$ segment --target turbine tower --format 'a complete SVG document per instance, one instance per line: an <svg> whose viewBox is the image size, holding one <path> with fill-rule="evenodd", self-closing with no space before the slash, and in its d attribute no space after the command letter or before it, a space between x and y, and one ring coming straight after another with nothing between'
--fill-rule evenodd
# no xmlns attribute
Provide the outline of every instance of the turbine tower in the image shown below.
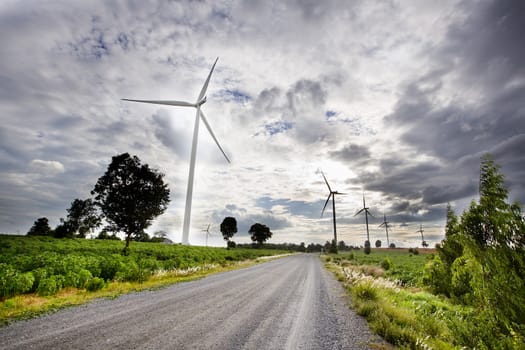
<svg viewBox="0 0 525 350"><path fill-rule="evenodd" d="M427 247L428 245L428 244L424 239L423 233L424 231L422 228L422 224L420 224L420 228L415 232L419 232L421 234L422 244L423 247Z"/></svg>
<svg viewBox="0 0 525 350"><path fill-rule="evenodd" d="M366 230L367 234L367 241L370 242L369 235L368 219L368 215L373 216L369 211L369 208L367 207L366 206L364 192L363 194L363 208L358 211L354 216L354 217L358 215L362 212L364 211L365 213Z"/></svg>
<svg viewBox="0 0 525 350"><path fill-rule="evenodd" d="M330 198L332 198L333 220L333 226L334 238L335 244L337 244L337 240L336 221L335 198L335 195L342 195L345 193L341 193L337 191L332 191L332 190L323 172L321 170L321 173L329 190L329 195L326 201L322 211L321 218L323 215Z"/></svg>
<svg viewBox="0 0 525 350"><path fill-rule="evenodd" d="M182 244L189 245L189 233L191 217L191 210L193 187L196 156L199 128L199 123L201 119L205 125L216 144L228 162L228 163L232 163L220 145L211 128L204 114L201 109L202 105L207 101L206 93L209 82L215 66L219 58L217 57L201 90L195 103L183 101L169 100L146 100L122 99L125 101L137 102L172 106L191 107L196 108L196 114L193 135L188 181L182 237Z"/></svg>
<svg viewBox="0 0 525 350"><path fill-rule="evenodd" d="M388 228L390 227L390 223L387 221L386 216L384 213L384 221L378 226L380 227L384 226L386 231L387 243L387 247L390 247L389 238Z"/></svg>

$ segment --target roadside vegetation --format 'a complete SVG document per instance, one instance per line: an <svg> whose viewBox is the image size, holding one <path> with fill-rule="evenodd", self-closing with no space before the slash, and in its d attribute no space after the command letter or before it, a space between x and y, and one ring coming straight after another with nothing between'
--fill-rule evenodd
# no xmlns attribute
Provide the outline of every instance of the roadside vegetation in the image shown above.
<svg viewBox="0 0 525 350"><path fill-rule="evenodd" d="M521 207L516 203L510 205L507 201L508 192L503 183L503 176L489 154L482 158L479 202L472 201L470 207L458 218L449 205L444 240L436 248L435 253L417 254L393 250L385 251L378 249L367 257L362 252L324 256L327 267L336 273L348 290L355 308L359 314L367 318L372 329L391 343L401 348L421 349L523 349L525 338L525 220Z"/></svg>
<svg viewBox="0 0 525 350"><path fill-rule="evenodd" d="M240 248L235 249L198 247L167 244L135 242L134 247L126 256L122 254L125 242L114 240L59 239L52 237L0 235L0 324L15 318L25 317L62 306L81 303L97 297L111 297L131 291L153 288L185 280L199 278L208 274L248 265L260 257L287 253L287 250Z"/></svg>

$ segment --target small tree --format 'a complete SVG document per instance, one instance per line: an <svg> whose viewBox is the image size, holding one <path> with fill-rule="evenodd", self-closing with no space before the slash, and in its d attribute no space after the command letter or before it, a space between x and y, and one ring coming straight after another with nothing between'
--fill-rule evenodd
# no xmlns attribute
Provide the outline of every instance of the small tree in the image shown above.
<svg viewBox="0 0 525 350"><path fill-rule="evenodd" d="M396 246L394 243L390 243L390 244L389 248L393 249L397 247Z"/></svg>
<svg viewBox="0 0 525 350"><path fill-rule="evenodd" d="M52 235L56 238L73 238L74 236L75 230L72 226L70 222L61 218L60 220L60 224L56 226L57 227L53 230Z"/></svg>
<svg viewBox="0 0 525 350"><path fill-rule="evenodd" d="M267 226L259 223L255 223L257 224L252 225L248 233L251 235L251 238L253 242L257 242L259 244L257 245L262 245L265 241L272 237L273 234Z"/></svg>
<svg viewBox="0 0 525 350"><path fill-rule="evenodd" d="M73 232L78 232L78 238L85 238L87 233L94 230L101 225L102 221L100 215L98 215L96 206L94 201L90 198L85 200L75 199L68 210L68 216L66 220L69 224Z"/></svg>
<svg viewBox="0 0 525 350"><path fill-rule="evenodd" d="M371 248L370 241L366 240L364 246L364 253L368 255L369 254L371 253Z"/></svg>
<svg viewBox="0 0 525 350"><path fill-rule="evenodd" d="M49 225L48 220L45 216L36 220L33 225L28 232L27 235L32 236L46 236L51 235L52 231Z"/></svg>
<svg viewBox="0 0 525 350"><path fill-rule="evenodd" d="M108 223L107 229L114 232L123 231L126 236L126 245L123 252L127 254L132 236L142 236L146 228L150 226L153 219L165 211L169 202L169 190L163 179L164 175L146 165L141 164L139 158L135 156L131 157L128 152L114 157L105 174L99 178L91 194L95 195L95 202L101 209Z"/></svg>
<svg viewBox="0 0 525 350"><path fill-rule="evenodd" d="M230 240L234 235L237 231L237 222L235 218L233 217L225 217L223 221L220 225L220 230L223 236L224 240L226 240L228 247L235 247L230 244Z"/></svg>
<svg viewBox="0 0 525 350"><path fill-rule="evenodd" d="M375 245L376 248L380 248L382 244L381 240L376 240Z"/></svg>

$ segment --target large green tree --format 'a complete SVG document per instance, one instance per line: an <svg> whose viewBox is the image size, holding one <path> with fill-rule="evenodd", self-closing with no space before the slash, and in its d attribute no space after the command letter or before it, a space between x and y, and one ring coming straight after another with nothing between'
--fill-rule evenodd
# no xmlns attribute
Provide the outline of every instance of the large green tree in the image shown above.
<svg viewBox="0 0 525 350"><path fill-rule="evenodd" d="M152 169L146 164L142 164L137 156L131 157L127 152L113 157L104 175L99 178L91 194L95 196L95 202L101 209L108 224L106 228L110 231L116 232L121 231L126 234L126 245L124 250L127 254L132 236L141 236L146 228L150 226L153 219L165 211L169 203L169 189L163 180L164 175L156 170Z"/></svg>
<svg viewBox="0 0 525 350"><path fill-rule="evenodd" d="M258 243L258 245L262 245L265 241L272 237L273 233L269 230L271 229L265 225L258 223L254 223L256 224L252 225L248 233L251 235L251 240Z"/></svg>

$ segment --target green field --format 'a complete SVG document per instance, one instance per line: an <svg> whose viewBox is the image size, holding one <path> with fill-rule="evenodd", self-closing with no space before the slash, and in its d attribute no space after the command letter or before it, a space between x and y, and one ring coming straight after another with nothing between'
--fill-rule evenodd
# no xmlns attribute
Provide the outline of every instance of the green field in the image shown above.
<svg viewBox="0 0 525 350"><path fill-rule="evenodd" d="M347 290L356 312L367 319L372 330L383 337L390 343L402 349L455 349L471 348L489 349L493 347L482 344L494 344L499 336L494 329L490 329L477 308L456 303L445 297L432 294L424 284L425 265L433 258L432 250L419 250L417 255L401 249L377 249L367 256L362 251L322 256L327 268L335 273ZM522 349L524 335L516 334L513 341L506 341L502 348L511 349Z"/></svg>
<svg viewBox="0 0 525 350"><path fill-rule="evenodd" d="M132 242L130 254L126 256L122 254L125 242L108 240L62 239L38 236L34 237L6 235L0 235L0 323L13 318L26 316L70 304L78 304L99 296L114 296L130 291L156 287L203 276L207 274L230 269L244 261L252 261L260 257L287 253L281 250L238 248L233 249L160 244L159 243Z"/></svg>

